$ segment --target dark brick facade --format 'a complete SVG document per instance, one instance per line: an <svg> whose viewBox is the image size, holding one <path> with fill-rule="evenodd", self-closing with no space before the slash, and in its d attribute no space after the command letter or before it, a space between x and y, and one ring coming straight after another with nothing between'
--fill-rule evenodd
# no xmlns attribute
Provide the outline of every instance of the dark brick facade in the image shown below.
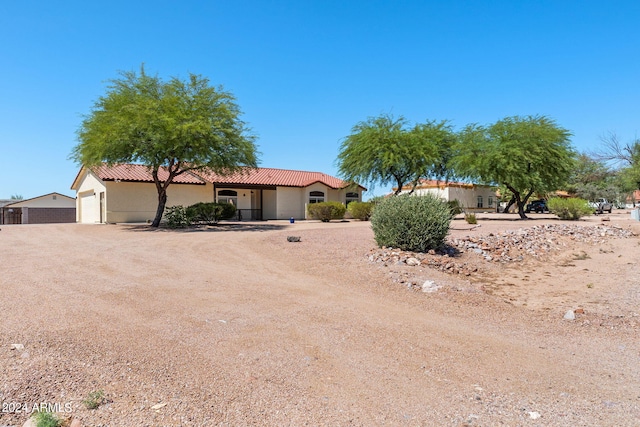
<svg viewBox="0 0 640 427"><path fill-rule="evenodd" d="M33 224L58 223L76 223L76 208L27 208L23 210L23 217L26 212L26 220L23 218L24 223Z"/></svg>

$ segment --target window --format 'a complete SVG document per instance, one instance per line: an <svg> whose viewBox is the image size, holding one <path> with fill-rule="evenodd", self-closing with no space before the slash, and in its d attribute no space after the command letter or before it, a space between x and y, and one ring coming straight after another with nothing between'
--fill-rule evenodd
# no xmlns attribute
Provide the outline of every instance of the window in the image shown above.
<svg viewBox="0 0 640 427"><path fill-rule="evenodd" d="M346 206L348 206L350 202L354 201L357 202L359 201L359 194L356 192L350 192L346 193Z"/></svg>
<svg viewBox="0 0 640 427"><path fill-rule="evenodd" d="M217 201L220 203L230 203L237 207L237 192L232 190L221 190L218 192L218 196Z"/></svg>
<svg viewBox="0 0 640 427"><path fill-rule="evenodd" d="M483 196L477 196L477 208L483 208Z"/></svg>
<svg viewBox="0 0 640 427"><path fill-rule="evenodd" d="M488 206L491 207L494 205L494 200L493 196L488 196Z"/></svg>
<svg viewBox="0 0 640 427"><path fill-rule="evenodd" d="M309 202L310 204L315 203L319 203L324 202L324 192L318 191L311 191L309 195Z"/></svg>

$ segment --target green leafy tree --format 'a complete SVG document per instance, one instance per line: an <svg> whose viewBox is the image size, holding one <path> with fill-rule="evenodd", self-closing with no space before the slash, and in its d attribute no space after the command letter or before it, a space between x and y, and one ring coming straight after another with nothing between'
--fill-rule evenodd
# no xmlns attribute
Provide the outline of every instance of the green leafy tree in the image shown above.
<svg viewBox="0 0 640 427"><path fill-rule="evenodd" d="M570 193L580 198L593 201L599 198L606 198L610 200L616 200L620 191L617 187L617 174L608 168L605 162L585 153L577 154L573 169L567 181L566 190Z"/></svg>
<svg viewBox="0 0 640 427"><path fill-rule="evenodd" d="M455 170L453 169L451 164L454 154L454 147L457 140L457 135L447 120L438 122L434 121L428 121L423 124L419 124L415 126L412 132L414 136L424 143L432 145L435 150L435 156L431 159L431 163L425 175L434 179L448 181L456 178Z"/></svg>
<svg viewBox="0 0 640 427"><path fill-rule="evenodd" d="M610 163L616 168L616 183L619 189L627 195L632 194L634 190L640 189L640 139L636 138L625 145L615 133L609 133L608 135L600 137L603 144L602 150L594 155L596 159Z"/></svg>
<svg viewBox="0 0 640 427"><path fill-rule="evenodd" d="M545 193L556 190L564 184L573 167L575 154L570 144L570 132L560 127L552 120L544 116L531 116L523 117L516 116L505 118L488 127L469 125L460 133L460 140L456 148L455 166L459 173L473 179L505 187L515 200L521 218L526 218L525 207L530 197L536 193Z"/></svg>
<svg viewBox="0 0 640 427"><path fill-rule="evenodd" d="M376 184L396 186L395 194L400 194L404 185L411 184L416 185L421 177L425 176L436 161L438 153L436 146L436 137L441 133L445 132L438 127L446 127L446 123L442 125L432 122L417 126L411 129L407 120L401 116L397 119L389 115L381 115L356 124L352 129L351 134L344 139L341 145L337 160L338 172L345 180L353 182L366 183L373 189Z"/></svg>
<svg viewBox="0 0 640 427"><path fill-rule="evenodd" d="M120 78L111 80L106 94L98 99L90 114L86 115L77 133L79 142L72 152L71 158L83 165L89 167L101 164L138 163L146 165L152 174L158 195L158 206L152 227L159 226L167 201L167 189L176 177L189 171L208 170L224 175L232 173L242 166L256 167L257 163L257 153L253 137L239 118L240 111L232 94L222 89L210 86L209 80L198 75L190 74L188 79L171 78L167 82L156 76L148 76L142 67L140 73L130 72L120 72ZM162 181L159 175L162 168L169 176Z"/></svg>

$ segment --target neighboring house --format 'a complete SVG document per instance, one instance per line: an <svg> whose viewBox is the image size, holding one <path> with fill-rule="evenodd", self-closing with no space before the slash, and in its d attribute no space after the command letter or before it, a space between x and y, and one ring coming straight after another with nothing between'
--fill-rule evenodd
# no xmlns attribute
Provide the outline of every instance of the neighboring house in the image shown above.
<svg viewBox="0 0 640 427"><path fill-rule="evenodd" d="M74 198L56 192L25 200L4 200L0 201L0 224L35 224L58 223L71 223L75 222L76 216L76 202Z"/></svg>
<svg viewBox="0 0 640 427"><path fill-rule="evenodd" d="M635 190L626 200L626 207L629 208L634 208L640 206L640 190Z"/></svg>
<svg viewBox="0 0 640 427"><path fill-rule="evenodd" d="M475 212L485 212L496 211L498 202L495 187L484 185L456 182L450 182L422 179L415 188L414 194L419 196L429 193L441 198L446 201L452 201L457 200L466 211ZM400 194L409 193L412 189L411 184L403 187Z"/></svg>
<svg viewBox="0 0 640 427"><path fill-rule="evenodd" d="M338 201L347 204L352 201L362 201L363 186L348 187L348 183L323 173L267 168L245 168L237 173L227 176L201 172L189 172L179 175L167 189L167 207L178 205L188 206L200 202L230 202L236 206L238 219L256 220L306 218L306 204L327 201ZM131 164L123 164L112 166L103 165L92 169L82 167L70 188L77 192L77 222L85 223L145 222L154 219L158 202L156 188L149 170L145 165ZM160 170L160 180L168 176L166 170Z"/></svg>

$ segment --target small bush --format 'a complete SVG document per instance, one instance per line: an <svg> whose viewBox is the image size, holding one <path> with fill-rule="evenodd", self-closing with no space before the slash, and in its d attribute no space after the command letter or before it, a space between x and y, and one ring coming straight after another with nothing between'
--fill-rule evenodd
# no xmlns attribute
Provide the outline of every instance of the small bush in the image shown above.
<svg viewBox="0 0 640 427"><path fill-rule="evenodd" d="M369 202L358 202L354 201L349 203L346 210L350 213L353 218L365 221L369 220L373 208L373 204Z"/></svg>
<svg viewBox="0 0 640 427"><path fill-rule="evenodd" d="M448 205L438 197L429 194L424 196L418 196L402 195L390 197L377 204L371 218L372 226L376 243L380 246L392 247L415 252L426 252L432 249L437 249L442 246L449 230L451 218L451 211Z"/></svg>
<svg viewBox="0 0 640 427"><path fill-rule="evenodd" d="M584 200L585 199L571 198L565 199L556 197L549 200L547 203L549 210L563 220L577 220L584 216L590 215L594 212L593 208L589 206L588 201Z"/></svg>
<svg viewBox="0 0 640 427"><path fill-rule="evenodd" d="M187 215L186 210L182 205L175 205L167 208L164 216L168 227L173 229L178 228L183 228L188 226L190 222Z"/></svg>
<svg viewBox="0 0 640 427"><path fill-rule="evenodd" d="M307 209L309 214L313 219L317 219L323 222L328 222L332 219L343 219L346 211L346 207L342 203L338 202L323 202L317 203L309 204Z"/></svg>
<svg viewBox="0 0 640 427"><path fill-rule="evenodd" d="M89 393L88 397L82 402L86 408L91 409L95 409L97 408L106 401L104 391L98 390Z"/></svg>
<svg viewBox="0 0 640 427"><path fill-rule="evenodd" d="M186 208L186 214L190 223L196 223L217 224L222 219L231 219L236 213L236 207L230 203L204 203L197 203Z"/></svg>
<svg viewBox="0 0 640 427"><path fill-rule="evenodd" d="M62 421L59 417L54 414L50 412L44 411L38 411L33 414L33 420L35 423L36 427L59 427L62 425Z"/></svg>
<svg viewBox="0 0 640 427"><path fill-rule="evenodd" d="M469 224L477 224L477 218L475 214L473 213L466 213L464 217L466 222Z"/></svg>

